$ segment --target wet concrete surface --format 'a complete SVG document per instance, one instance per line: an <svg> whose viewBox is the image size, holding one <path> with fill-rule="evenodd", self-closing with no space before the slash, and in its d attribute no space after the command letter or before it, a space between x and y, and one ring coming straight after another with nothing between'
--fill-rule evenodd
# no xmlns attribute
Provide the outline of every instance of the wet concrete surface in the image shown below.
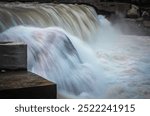
<svg viewBox="0 0 150 116"><path fill-rule="evenodd" d="M8 99L6 98L13 99L49 99L53 98L52 99L56 98L56 84L53 83L37 75L30 72L24 71L9 71L3 72L4 71L0 72L0 98Z"/></svg>
<svg viewBox="0 0 150 116"><path fill-rule="evenodd" d="M27 70L27 45L23 43L19 43L15 42L16 43L10 42L0 42L0 69L16 70L20 69L25 70Z"/></svg>

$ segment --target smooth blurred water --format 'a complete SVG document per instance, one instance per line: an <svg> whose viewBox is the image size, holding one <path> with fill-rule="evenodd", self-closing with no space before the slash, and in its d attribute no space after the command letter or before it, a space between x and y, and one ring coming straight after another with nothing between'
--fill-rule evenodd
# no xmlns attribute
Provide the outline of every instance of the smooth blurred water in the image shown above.
<svg viewBox="0 0 150 116"><path fill-rule="evenodd" d="M62 28L71 34L81 39L88 40L93 39L93 36L97 33L99 28L97 15L95 11L92 7L84 5L79 5L67 4L69 5L61 4L54 4L50 3L45 4L31 3L27 4L17 3L1 3L0 6L0 32L5 31L5 30L10 28L11 27L19 25L28 26L40 27L42 28L49 27L53 27L53 26Z"/></svg>
<svg viewBox="0 0 150 116"><path fill-rule="evenodd" d="M82 41L79 39L69 34L63 30L59 28L53 27L43 29L39 28L29 27L18 26L10 29L2 33L1 32L0 39L2 41L10 41L23 42L27 44L28 46L28 70L42 76L47 79L57 83L58 87L58 92L62 94L60 95L67 96L71 96L76 98L81 97L92 98L96 98L100 97L101 93L103 92L102 85L104 85L105 81L103 79L104 75L100 65L98 64L98 60L96 56L93 52L91 48Z"/></svg>
<svg viewBox="0 0 150 116"><path fill-rule="evenodd" d="M10 24L5 26L0 26L3 31L0 35L0 41L22 41L28 45L28 70L40 75L49 80L56 82L58 86L58 93L63 96L69 98L150 98L150 37L146 36L135 36L123 35L119 32L114 29L111 24L105 17L101 16L97 16L91 7L86 6L70 5L50 5L50 6L43 4L42 6L33 4L18 4L17 6L12 4L6 4L0 7L3 19L1 22L5 25L5 14L12 19ZM17 26L18 24L13 25L12 22L13 21L17 22L16 16L19 17L22 22L26 22L29 21L29 24L21 23L24 26ZM54 27L49 22L59 24ZM15 11L19 6L20 11ZM42 17L47 14L48 12L48 17ZM30 9L31 7L35 10L34 12ZM46 8L46 11L41 11ZM60 10L68 12L61 12ZM40 23L37 22L39 18ZM48 24L45 20L49 21ZM28 17L32 16L32 18ZM46 23L44 27L43 25ZM48 28L44 28L45 26Z"/></svg>

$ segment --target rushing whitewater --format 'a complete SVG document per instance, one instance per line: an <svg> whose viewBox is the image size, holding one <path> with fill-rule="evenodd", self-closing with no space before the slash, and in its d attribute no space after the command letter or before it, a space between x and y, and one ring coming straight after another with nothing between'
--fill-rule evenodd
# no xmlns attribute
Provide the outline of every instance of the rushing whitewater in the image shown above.
<svg viewBox="0 0 150 116"><path fill-rule="evenodd" d="M102 16L97 16L93 8L85 5L66 5L62 4L58 5L54 4L38 4L34 3L30 4L8 4L4 3L0 5L0 32L0 41L14 41L23 42L28 45L28 70L42 76L47 79L57 83L58 89L58 93L63 96L69 98L150 98L150 50L150 37L142 36L133 36L121 35L121 33L116 32L109 21Z"/></svg>
<svg viewBox="0 0 150 116"><path fill-rule="evenodd" d="M100 93L100 88L97 87L99 86L93 86L96 85L101 81L101 77L103 77L102 73L101 71L101 76L97 74L97 69L100 69L97 64L95 54L92 53L92 50L84 45L84 43L78 39L72 36L63 30L62 29L51 27L53 28L43 28L45 29L29 27L18 26L13 28L12 28L2 33L1 32L0 39L2 41L10 41L23 42L27 44L28 46L28 70L33 72L46 78L47 79L57 83L59 91L61 95L65 96L64 93L69 95L73 97L77 96L90 98L94 97L99 96L102 91L102 89ZM79 51L78 52L74 46L78 47ZM104 84L104 80L103 82L99 87L103 84ZM84 56L80 55L83 54ZM95 61L90 61L93 60Z"/></svg>

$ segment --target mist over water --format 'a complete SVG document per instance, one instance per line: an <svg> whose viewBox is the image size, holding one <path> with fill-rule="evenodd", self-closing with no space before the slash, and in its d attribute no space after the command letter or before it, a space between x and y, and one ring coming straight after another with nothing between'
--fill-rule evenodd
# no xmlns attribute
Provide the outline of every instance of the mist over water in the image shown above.
<svg viewBox="0 0 150 116"><path fill-rule="evenodd" d="M131 36L123 35L115 30L107 19L103 16L97 16L94 10L90 7L83 5L59 5L49 4L51 5L43 4L42 5L36 4L20 4L16 5L12 4L6 4L0 7L0 13L2 13L0 22L1 26L0 41L14 41L23 42L28 45L28 70L42 76L47 79L56 83L58 87L58 93L63 96L69 98L150 98L150 50L150 37L142 36ZM11 20L5 22L4 16L10 17ZM22 10L17 11L18 8ZM36 22L40 20L40 23ZM23 26L16 26L21 25Z"/></svg>

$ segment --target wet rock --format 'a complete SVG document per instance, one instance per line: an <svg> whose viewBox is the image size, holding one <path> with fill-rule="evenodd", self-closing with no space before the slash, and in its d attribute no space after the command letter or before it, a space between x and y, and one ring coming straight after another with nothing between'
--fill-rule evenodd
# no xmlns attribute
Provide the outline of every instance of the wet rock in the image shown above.
<svg viewBox="0 0 150 116"><path fill-rule="evenodd" d="M135 5L131 5L131 10L130 8L127 12L127 17L130 18L136 18L140 17L139 8L139 7Z"/></svg>
<svg viewBox="0 0 150 116"><path fill-rule="evenodd" d="M142 16L144 20L150 20L150 13L147 11L143 11Z"/></svg>

